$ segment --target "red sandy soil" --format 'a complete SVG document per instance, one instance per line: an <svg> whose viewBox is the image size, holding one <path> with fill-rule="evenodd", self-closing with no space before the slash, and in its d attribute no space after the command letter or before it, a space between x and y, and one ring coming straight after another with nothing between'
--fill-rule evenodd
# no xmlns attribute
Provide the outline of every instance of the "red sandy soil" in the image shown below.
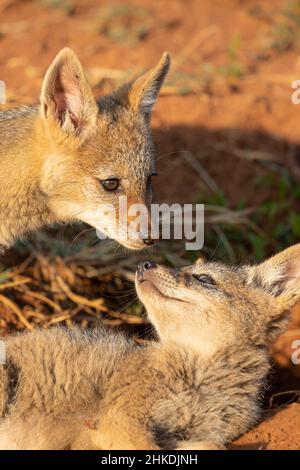
<svg viewBox="0 0 300 470"><path fill-rule="evenodd" d="M155 1L116 1L75 0L70 2L74 7L73 12L64 7L50 8L47 1L28 1L0 0L0 79L6 82L9 102L17 101L27 103L38 101L43 75L50 62L61 47L68 46L74 48L84 63L98 96L115 86L111 72L116 70L138 73L156 63L163 50L169 50L173 57L173 71L153 114L153 126L160 157L167 155L158 162L159 175L156 186L157 198L164 201L194 202L201 186L201 178L186 162L181 152L187 150L197 157L218 186L226 193L234 205L242 198L256 206L270 197L268 187L256 192L253 187L253 176L261 173L261 168L251 161L237 157L237 149L259 150L271 154L276 161L288 164L288 151L292 144L299 144L300 130L299 107L291 103L291 82L300 78L299 48L288 48L282 52L270 48L274 35L274 25L283 21L281 11L288 2L281 0L267 2L229 0L223 1L173 0ZM236 448L300 449L300 404L293 403L287 407L278 408L252 431L237 441ZM292 341L300 338L300 308L295 310L290 330L274 346L275 371L273 388L275 392L299 389L300 366L291 365ZM124 15L121 31L111 31L110 19L103 20L107 5L132 5L137 13ZM243 70L243 78L237 73L220 73L221 68L228 70L233 63ZM186 94L176 80L180 75L189 82L191 90ZM138 39L130 33L141 26L145 29ZM252 13L261 8L260 14ZM216 72L210 76L212 67ZM124 32L124 25L130 29Z"/></svg>
<svg viewBox="0 0 300 470"><path fill-rule="evenodd" d="M188 150L202 157L207 170L234 203L238 201L242 191L245 198L250 194L254 202L260 202L264 197L264 193L260 193L256 200L251 182L254 165L231 155L230 148L251 146L255 148L259 138L261 147L270 152L274 151L279 160L286 157L280 153L286 141L299 143L299 108L291 103L291 82L300 76L300 64L296 50L287 51L283 54L275 54L267 49L272 40L274 24L285 2L226 1L168 0L163 2L139 1L122 1L114 2L86 0L74 1L75 11L69 16L63 8L46 8L47 1L13 1L1 0L0 5L9 5L0 14L0 51L1 79L6 82L9 100L24 102L37 101L43 75L49 63L60 48L67 45L73 47L82 59L91 76L101 69L131 70L137 73L155 64L163 50L169 50L173 57L173 74L170 78L171 83L177 73L196 76L195 93L187 95L171 92L160 98L154 113L153 123L160 154L175 152L168 158L162 159L159 169L162 175L158 185L160 199L193 202L200 183L180 155L180 151ZM130 24L133 29L143 24L150 29L144 39L132 44L125 39L117 42L98 30L103 29L101 20L105 13L108 4L135 5L149 15L150 19L135 18ZM238 62L246 71L242 80L234 76L220 75L211 82L205 70L210 67L228 66L231 62ZM242 43L235 59L229 59L228 47L236 41ZM95 91L99 96L109 85L105 80L94 79ZM263 3L265 13L258 18L248 13L259 3ZM171 167L175 172L174 185L166 184L162 174L169 171ZM216 145L226 144L228 148L221 163L222 153L216 149Z"/></svg>
<svg viewBox="0 0 300 470"><path fill-rule="evenodd" d="M267 450L291 450L300 449L300 404L294 403L266 417L262 423L236 441L234 445L232 445L232 449Z"/></svg>

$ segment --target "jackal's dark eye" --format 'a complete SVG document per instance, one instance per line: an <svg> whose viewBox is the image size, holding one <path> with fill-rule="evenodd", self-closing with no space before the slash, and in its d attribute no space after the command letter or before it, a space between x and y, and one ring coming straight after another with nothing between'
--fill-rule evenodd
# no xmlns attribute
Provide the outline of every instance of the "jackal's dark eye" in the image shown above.
<svg viewBox="0 0 300 470"><path fill-rule="evenodd" d="M198 274L192 274L192 277L195 279L205 287L211 287L216 285L216 283L212 277L208 275L204 274L196 275Z"/></svg>
<svg viewBox="0 0 300 470"><path fill-rule="evenodd" d="M101 180L102 187L103 186L106 190L111 191L115 191L119 186L119 180L116 178L109 178L111 179Z"/></svg>

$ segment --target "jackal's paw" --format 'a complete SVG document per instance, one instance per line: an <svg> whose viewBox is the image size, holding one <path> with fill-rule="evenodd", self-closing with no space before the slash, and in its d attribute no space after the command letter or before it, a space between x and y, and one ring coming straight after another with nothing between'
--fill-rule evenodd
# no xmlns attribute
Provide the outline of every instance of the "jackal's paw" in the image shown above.
<svg viewBox="0 0 300 470"><path fill-rule="evenodd" d="M219 443L217 443L210 441L182 441L177 443L179 444L177 445L176 450L226 450L225 446Z"/></svg>

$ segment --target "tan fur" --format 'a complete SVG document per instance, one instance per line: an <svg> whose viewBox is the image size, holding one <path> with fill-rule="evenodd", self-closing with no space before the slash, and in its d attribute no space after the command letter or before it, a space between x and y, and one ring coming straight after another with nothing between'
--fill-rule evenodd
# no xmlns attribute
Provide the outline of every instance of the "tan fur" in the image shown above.
<svg viewBox="0 0 300 470"><path fill-rule="evenodd" d="M168 54L164 54L158 65L142 77L96 103L78 58L71 49L63 49L56 57L46 74L42 89L40 106L28 107L0 111L0 246L5 247L10 246L16 238L48 224L78 220L86 222L99 229L100 204L111 204L117 208L119 195L125 195L133 202L149 205L151 198L150 178L155 166L153 145L149 123L149 115L169 68L170 60ZM105 233L131 249L144 247L143 240L132 240L121 233L119 237L111 220L108 216ZM120 179L120 189L116 192L109 192L102 187L100 181L111 177Z"/></svg>
<svg viewBox="0 0 300 470"><path fill-rule="evenodd" d="M137 291L159 336L159 341L150 343L147 347L141 347L127 341L123 336L97 330L93 332L71 331L57 328L12 336L6 340L7 364L0 367L0 447L20 449L60 449L65 448L88 449L218 449L248 430L260 418L260 398L266 386L266 376L269 371L269 343L285 327L290 307L300 298L300 245L296 245L258 266L228 267L219 263L201 263L177 271L154 264L140 267L135 278Z"/></svg>

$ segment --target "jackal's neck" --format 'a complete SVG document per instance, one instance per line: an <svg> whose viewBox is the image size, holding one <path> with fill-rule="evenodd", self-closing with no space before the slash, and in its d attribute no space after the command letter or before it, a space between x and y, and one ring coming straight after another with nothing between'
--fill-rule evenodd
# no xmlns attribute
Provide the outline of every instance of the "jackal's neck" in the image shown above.
<svg viewBox="0 0 300 470"><path fill-rule="evenodd" d="M168 365L171 371L174 371L177 377L182 376L189 386L197 388L202 387L204 382L208 385L208 389L212 387L214 382L218 381L218 393L225 393L229 387L238 388L243 385L249 394L255 396L258 392L270 368L270 363L266 345L263 347L260 342L250 344L237 340L236 344L228 345L221 348L214 353L209 357L199 354L193 349L185 348L180 345L172 343L154 346L151 354L156 362L160 359L156 356L162 357L161 361ZM222 381L218 380L222 377Z"/></svg>
<svg viewBox="0 0 300 470"><path fill-rule="evenodd" d="M213 432L214 437L217 442L226 442L232 440L248 430L257 420L260 414L260 400L269 368L269 360L265 350L258 346L246 344L244 340L239 343L225 347L209 358L205 358L191 350L172 345L152 348L148 370L158 371L159 391L156 397L151 389L154 399L153 407L162 398L160 390L172 391L171 398L174 403L173 407L166 407L166 416L165 420L169 419L171 408L171 416L178 416L178 429L184 422L184 430L191 440L201 440L205 436L209 436ZM163 422L164 418L162 408L159 408L159 421Z"/></svg>
<svg viewBox="0 0 300 470"><path fill-rule="evenodd" d="M54 217L48 207L47 199L40 188L39 183L42 166L42 149L48 138L40 122L38 107L24 108L0 112L0 246L6 247L12 244L14 240L20 237L27 232L37 229L44 225L54 222Z"/></svg>

